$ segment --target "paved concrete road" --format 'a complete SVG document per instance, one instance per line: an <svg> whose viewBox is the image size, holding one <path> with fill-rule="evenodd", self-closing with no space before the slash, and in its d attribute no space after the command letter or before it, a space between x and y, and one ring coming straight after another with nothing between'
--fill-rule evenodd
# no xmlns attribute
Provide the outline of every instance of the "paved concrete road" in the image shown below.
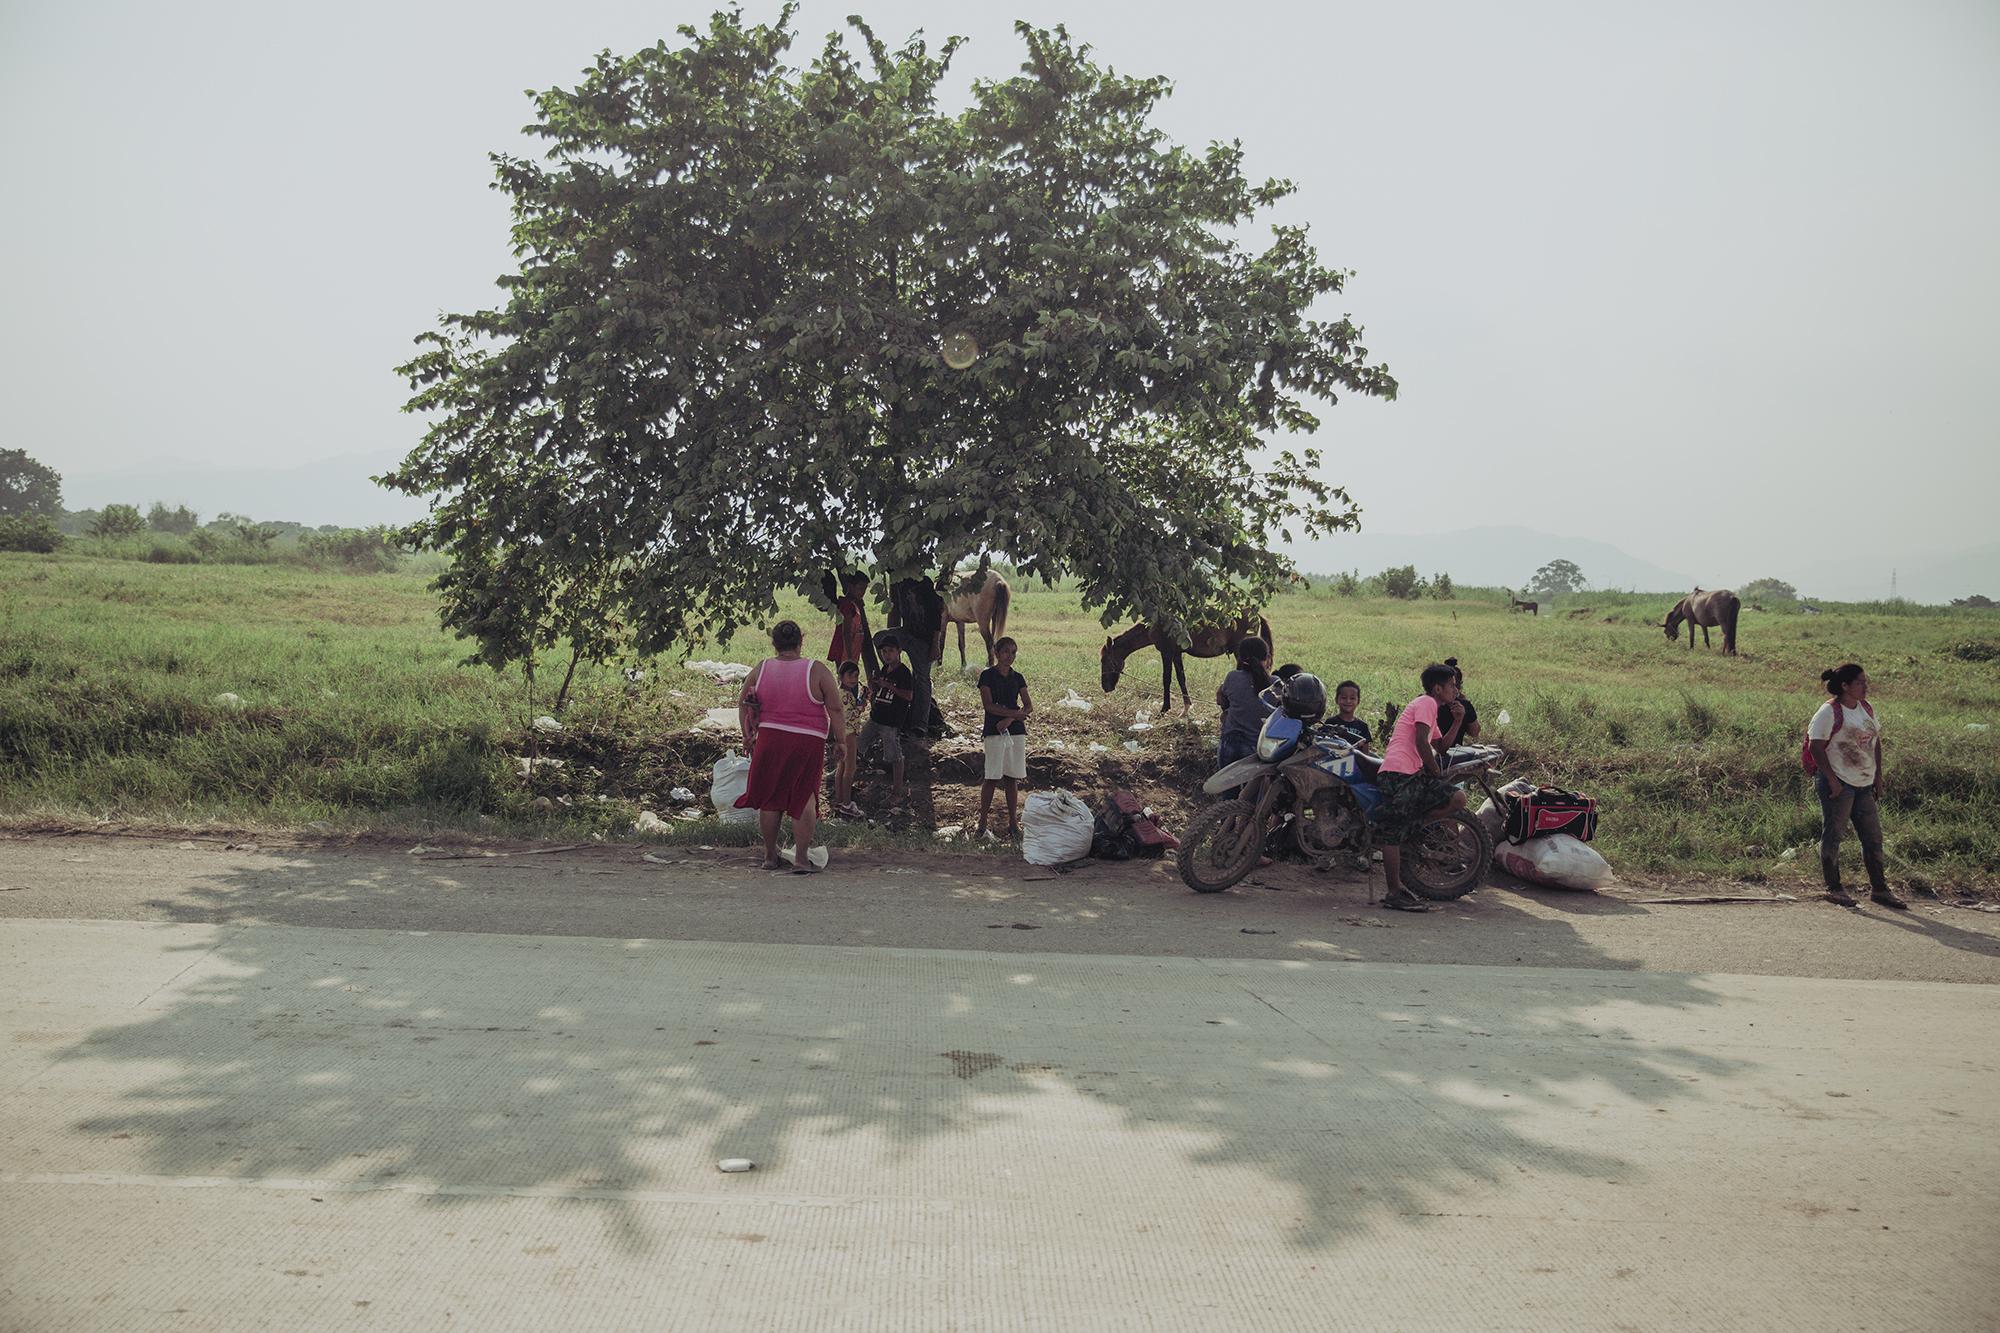
<svg viewBox="0 0 2000 1333"><path fill-rule="evenodd" d="M757 873L745 849L681 850L604 846L551 855L454 859L408 855L410 844L233 846L224 838L0 838L0 916L300 925L581 936L1134 955L1181 955L1540 966L2000 983L2000 915L1924 902L1906 914L1872 906L1846 911L1818 901L1713 906L1647 905L1655 890L1584 894L1493 887L1419 918L1369 907L1367 882L1275 866L1226 894L1197 896L1163 862L1094 863L1065 876L1004 857L959 856L897 861L838 853L833 874L797 878Z"/></svg>
<svg viewBox="0 0 2000 1333"><path fill-rule="evenodd" d="M2000 1319L2000 1103L1994 986L1592 969L832 946L270 924L16 919L2 922L0 1324L39 1329L428 1328L1987 1329ZM724 1156L756 1158L754 1174L718 1174Z"/></svg>

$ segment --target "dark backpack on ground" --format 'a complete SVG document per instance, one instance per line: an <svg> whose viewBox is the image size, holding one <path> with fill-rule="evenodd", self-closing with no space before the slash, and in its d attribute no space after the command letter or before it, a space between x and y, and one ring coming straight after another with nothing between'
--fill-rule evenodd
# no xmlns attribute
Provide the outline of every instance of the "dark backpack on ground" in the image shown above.
<svg viewBox="0 0 2000 1333"><path fill-rule="evenodd" d="M1566 833L1584 842L1592 841L1597 825L1596 799L1575 792L1543 785L1521 796L1507 796L1506 838L1509 842L1517 845L1533 838Z"/></svg>

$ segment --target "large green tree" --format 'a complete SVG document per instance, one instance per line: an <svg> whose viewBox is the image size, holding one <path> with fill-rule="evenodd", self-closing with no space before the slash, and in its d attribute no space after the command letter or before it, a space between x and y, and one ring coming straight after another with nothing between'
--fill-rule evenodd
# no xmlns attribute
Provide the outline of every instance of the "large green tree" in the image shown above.
<svg viewBox="0 0 2000 1333"><path fill-rule="evenodd" d="M0 519L39 515L56 516L61 513L60 474L32 458L22 449L0 449Z"/></svg>
<svg viewBox="0 0 2000 1333"><path fill-rule="evenodd" d="M859 561L889 576L944 567L977 551L1005 552L1027 576L1076 577L1087 602L1111 614L1190 615L1260 600L1291 572L1273 544L1354 525L1350 497L1323 479L1318 452L1286 441L1317 429L1316 408L1344 392L1394 397L1395 380L1369 360L1356 324L1321 310L1348 275L1322 264L1300 226L1254 226L1293 186L1246 181L1237 144L1183 149L1149 122L1169 85L1104 69L1064 31L1017 27L1027 55L1019 76L975 83L963 110L941 108L937 91L958 43L887 45L855 19L858 53L837 33L805 67L789 66L791 8L772 26L747 25L733 12L626 58L603 54L577 87L541 93L528 133L548 141L543 160L495 157L520 262L499 308L445 317L403 370L429 431L385 484L434 500L412 539L449 554L443 616L497 666L566 637L594 657L628 643L647 653L733 630L830 567Z"/></svg>

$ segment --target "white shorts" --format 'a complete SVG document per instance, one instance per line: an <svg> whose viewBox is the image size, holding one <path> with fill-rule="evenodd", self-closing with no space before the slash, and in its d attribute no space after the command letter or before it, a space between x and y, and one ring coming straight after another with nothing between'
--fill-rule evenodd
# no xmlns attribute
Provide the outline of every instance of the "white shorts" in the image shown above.
<svg viewBox="0 0 2000 1333"><path fill-rule="evenodd" d="M984 778L990 781L1006 778L1025 780L1027 775L1026 769L1027 739L1025 735L1004 734L984 738Z"/></svg>

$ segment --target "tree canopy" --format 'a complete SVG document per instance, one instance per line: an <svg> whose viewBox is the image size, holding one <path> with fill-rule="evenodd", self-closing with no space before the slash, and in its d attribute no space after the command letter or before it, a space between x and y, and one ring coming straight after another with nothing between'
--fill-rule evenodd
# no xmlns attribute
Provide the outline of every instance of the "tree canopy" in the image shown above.
<svg viewBox="0 0 2000 1333"><path fill-rule="evenodd" d="M61 513L61 478L57 472L32 458L22 449L0 449L0 519L39 515L56 516Z"/></svg>
<svg viewBox="0 0 2000 1333"><path fill-rule="evenodd" d="M1113 614L1193 615L1261 600L1292 572L1276 541L1354 526L1355 508L1302 438L1341 392L1394 397L1396 381L1370 359L1358 325L1318 310L1349 276L1321 263L1302 226L1274 225L1253 245L1254 226L1293 186L1245 180L1239 144L1179 147L1149 122L1169 84L1104 69L1065 30L1016 25L1027 56L1019 76L975 83L963 110L940 108L937 91L959 42L887 44L851 18L859 54L836 32L804 68L785 63L794 36L789 5L774 26L747 25L732 11L631 56L601 55L577 87L539 93L530 133L549 144L542 161L496 154L498 187L511 198L518 271L503 276L500 307L444 317L403 368L428 432L385 484L433 501L408 539L448 554L443 616L497 666L566 637L587 656L696 643L773 610L778 592L817 585L821 569L859 565L890 576L948 568L975 552L1004 553L1026 576L1075 577L1086 603Z"/></svg>
<svg viewBox="0 0 2000 1333"><path fill-rule="evenodd" d="M1530 579L1527 591L1553 595L1561 595L1582 591L1587 585L1587 580L1578 566L1570 560L1559 558L1542 565Z"/></svg>
<svg viewBox="0 0 2000 1333"><path fill-rule="evenodd" d="M1798 594L1795 586L1786 581L1773 577L1764 577L1752 581L1740 587L1739 594L1744 600L1768 599L1789 601L1797 599Z"/></svg>

